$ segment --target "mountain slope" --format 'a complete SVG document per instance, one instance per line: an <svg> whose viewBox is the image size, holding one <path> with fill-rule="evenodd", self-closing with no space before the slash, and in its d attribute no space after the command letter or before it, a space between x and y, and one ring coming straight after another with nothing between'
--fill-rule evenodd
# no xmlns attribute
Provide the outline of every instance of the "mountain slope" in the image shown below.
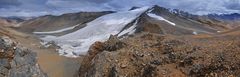
<svg viewBox="0 0 240 77"><path fill-rule="evenodd" d="M211 19L184 13L178 12L174 12L168 9L162 7L156 6L152 6L154 7L149 7L137 8L133 10L126 11L113 13L104 15L97 18L92 21L82 24L84 25L83 27L78 25L77 25L73 27L64 28L53 31L40 32L36 32L34 33L41 34L42 34L43 38L41 38L45 43L43 44L47 44L47 42L52 42L60 47L58 50L61 55L69 56L75 57L81 54L86 54L91 44L92 44L97 41L104 41L111 35L116 35L119 37L123 37L140 33L145 32L160 34L167 35L193 35L204 34L213 35L218 33L222 31L228 30L231 28L227 28L225 25L219 24L214 24L218 22L219 21ZM58 35L54 34L59 32L69 32L61 35ZM207 22L209 21L213 21L211 22Z"/></svg>
<svg viewBox="0 0 240 77"><path fill-rule="evenodd" d="M240 47L239 34L234 36L208 37L204 37L199 38L200 35L182 36L177 36L163 35L148 33L140 33L142 34L137 34L132 37L126 38L120 40L116 37L114 38L110 37L108 41L104 42L96 42L90 47L89 52L84 58L79 71L79 77L97 77L101 76L112 77L119 77L123 76L132 77L216 77L220 76L227 77L232 76L234 77L239 75L240 68L239 67L240 59L239 55L240 55L239 51Z"/></svg>
<svg viewBox="0 0 240 77"><path fill-rule="evenodd" d="M91 44L92 44L96 41L103 41L107 39L111 34L115 35L119 33L126 25L130 23L138 17L147 10L148 10L148 7L144 7L139 9L129 11L119 12L106 15L100 17L88 23L87 22L87 26L80 29L76 31L62 36L56 37L52 36L48 36L44 38L42 38L43 40L48 42L53 41L59 46L63 49L58 50L61 55L72 56L82 54L86 54L87 51Z"/></svg>
<svg viewBox="0 0 240 77"><path fill-rule="evenodd" d="M141 22L145 22L147 19L149 22L150 23L155 24L161 27L165 35L166 34L183 34L181 35L188 34L193 34L193 32L209 34L213 34L218 32L216 31L223 30L215 27L222 27L217 25L205 24L200 22L194 19L192 19L188 17L182 17L180 13L179 15L175 13L174 13L169 10L162 7L156 6L154 6L146 15L141 18L146 18L141 20L144 20ZM143 26L149 26L146 24L147 25L142 24L139 24ZM172 30L170 33L169 30ZM162 19L159 19L160 18Z"/></svg>
<svg viewBox="0 0 240 77"><path fill-rule="evenodd" d="M212 14L206 15L209 17L223 20L240 20L240 14L236 13L233 13L229 14Z"/></svg>
<svg viewBox="0 0 240 77"><path fill-rule="evenodd" d="M233 14L218 14L220 15L216 14L211 14L204 16L206 17L213 18L217 20L221 20L223 22L228 24L226 25L229 25L234 28L239 27L240 25L239 26L240 22L240 14L236 13L231 13Z"/></svg>
<svg viewBox="0 0 240 77"><path fill-rule="evenodd" d="M229 28L228 25L223 24L218 20L216 20L202 16L193 15L188 13L176 11L174 11L158 6L154 6L148 10L148 12L143 13L140 17L126 26L124 29L128 29L129 28L135 23L137 26L133 29L136 31L132 33L135 33L146 32L162 34L181 35L186 35L205 34L214 34L224 31L232 29L233 28Z"/></svg>
<svg viewBox="0 0 240 77"><path fill-rule="evenodd" d="M16 19L8 18L0 17L0 26L14 27L18 27L20 22L21 22L25 21L20 19Z"/></svg>
<svg viewBox="0 0 240 77"><path fill-rule="evenodd" d="M24 32L30 33L34 32L38 32L51 31L57 30L69 27L72 27L79 24L80 25L93 20L98 17L106 14L113 13L109 11L105 11L107 12L86 12L74 13L64 14L60 16L56 16L48 15L40 17L26 21L22 23L20 28L17 28L17 30Z"/></svg>

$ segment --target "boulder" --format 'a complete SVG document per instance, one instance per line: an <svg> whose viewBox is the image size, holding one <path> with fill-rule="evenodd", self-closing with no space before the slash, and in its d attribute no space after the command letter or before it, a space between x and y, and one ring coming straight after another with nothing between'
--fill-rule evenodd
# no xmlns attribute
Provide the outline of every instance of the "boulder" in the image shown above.
<svg viewBox="0 0 240 77"><path fill-rule="evenodd" d="M22 48L19 46L17 46L15 42L6 37L0 37L0 51L1 49L0 56L0 77L47 77L46 73L45 73L42 71L37 63L37 54L34 52L33 52L30 50Z"/></svg>

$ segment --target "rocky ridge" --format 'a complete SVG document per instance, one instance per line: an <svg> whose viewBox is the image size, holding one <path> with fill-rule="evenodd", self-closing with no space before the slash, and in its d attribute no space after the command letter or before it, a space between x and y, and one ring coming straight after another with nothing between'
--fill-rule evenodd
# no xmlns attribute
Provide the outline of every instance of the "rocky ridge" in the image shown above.
<svg viewBox="0 0 240 77"><path fill-rule="evenodd" d="M239 55L240 45L240 41L238 41L239 37L231 36L229 38L219 37L209 37L199 38L200 36L196 37L190 36L184 36L179 37L168 35L161 35L148 33L139 34L134 36L135 37L126 38L120 41L113 40L109 40L103 43L97 42L91 46L88 56L87 54L83 61L79 70L79 76L82 77L134 77L195 77L232 77L239 76L240 69L239 67L240 59ZM108 46L115 48L109 51ZM113 46L118 46L116 48ZM122 43L115 43L120 42ZM110 43L112 44L105 44Z"/></svg>
<svg viewBox="0 0 240 77"><path fill-rule="evenodd" d="M17 45L17 43L11 40L7 37L1 36L0 39L0 73L0 77L47 77L46 73L45 73L42 71L37 63L37 54L34 52L30 50L29 50Z"/></svg>

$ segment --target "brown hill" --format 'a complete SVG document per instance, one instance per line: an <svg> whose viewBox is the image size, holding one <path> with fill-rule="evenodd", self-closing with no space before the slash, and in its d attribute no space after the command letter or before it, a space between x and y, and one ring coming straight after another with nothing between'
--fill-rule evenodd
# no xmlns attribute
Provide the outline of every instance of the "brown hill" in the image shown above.
<svg viewBox="0 0 240 77"><path fill-rule="evenodd" d="M3 18L0 17L0 26L14 27L17 27L20 22L19 22L16 20Z"/></svg>
<svg viewBox="0 0 240 77"><path fill-rule="evenodd" d="M29 33L36 32L52 31L61 29L69 27L72 27L79 24L80 25L93 20L100 16L110 13L113 13L109 11L105 11L107 12L88 12L72 13L64 14L59 16L55 16L49 15L44 16L29 20L30 21L26 21L22 23L20 28L16 29L20 31Z"/></svg>

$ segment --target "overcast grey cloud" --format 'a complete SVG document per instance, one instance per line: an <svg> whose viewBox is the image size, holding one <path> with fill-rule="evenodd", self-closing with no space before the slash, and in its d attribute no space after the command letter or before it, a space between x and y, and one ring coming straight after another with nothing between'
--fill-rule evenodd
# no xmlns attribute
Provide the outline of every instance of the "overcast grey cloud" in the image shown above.
<svg viewBox="0 0 240 77"><path fill-rule="evenodd" d="M235 10L240 10L240 0L232 0L224 5L227 7L225 8Z"/></svg>
<svg viewBox="0 0 240 77"><path fill-rule="evenodd" d="M65 13L77 12L82 11L105 11L112 10L114 11L127 10L133 6L137 6L141 7L142 6L146 6L157 5L169 8L174 8L183 10L191 13L198 14L219 13L240 13L240 0L0 0L0 16L39 16L48 14L59 15Z"/></svg>
<svg viewBox="0 0 240 77"><path fill-rule="evenodd" d="M18 6L22 4L17 0L0 0L0 8L8 8L12 6Z"/></svg>

